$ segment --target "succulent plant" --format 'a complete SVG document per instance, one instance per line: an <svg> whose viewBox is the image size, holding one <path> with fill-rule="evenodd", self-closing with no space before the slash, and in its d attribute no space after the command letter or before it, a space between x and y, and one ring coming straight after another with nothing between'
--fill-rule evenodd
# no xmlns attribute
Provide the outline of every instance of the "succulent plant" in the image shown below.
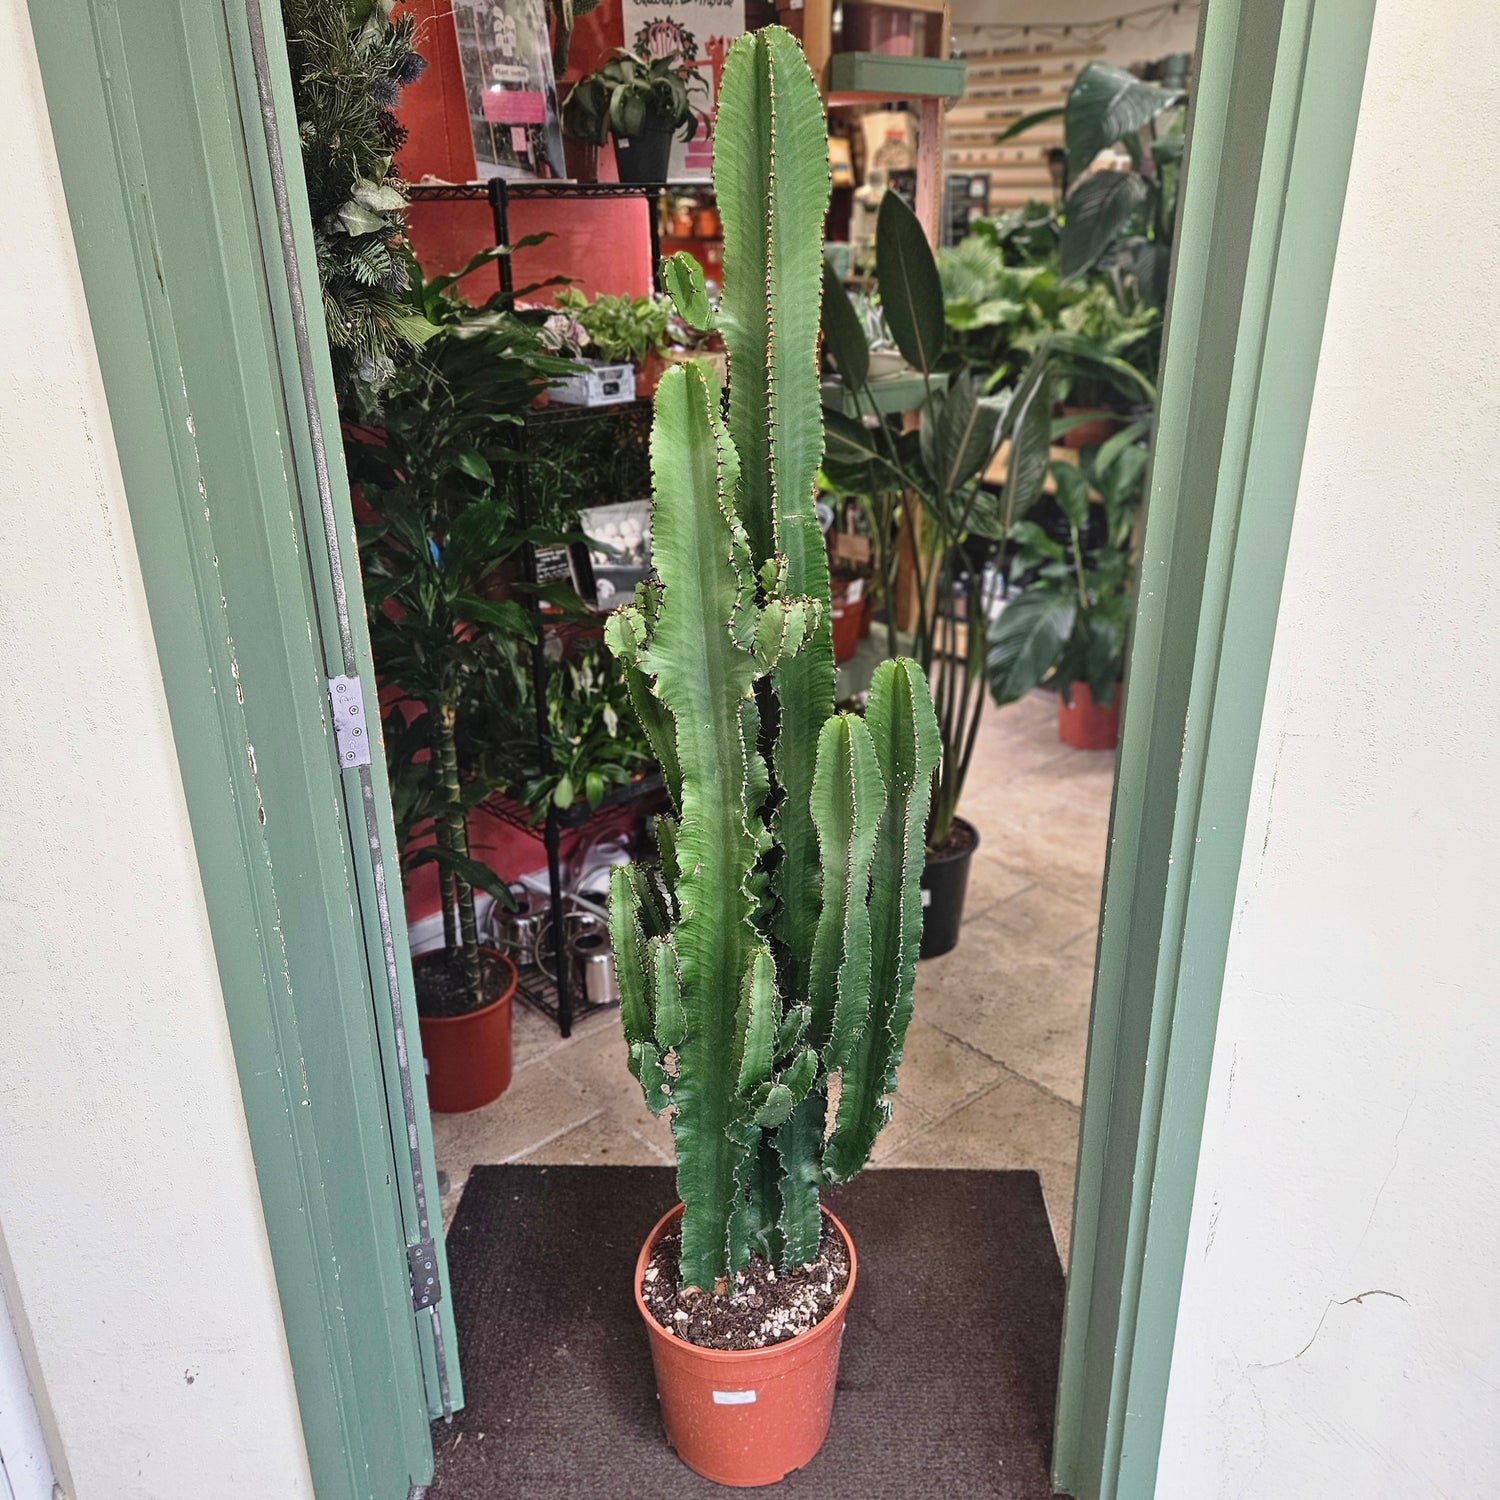
<svg viewBox="0 0 1500 1500"><path fill-rule="evenodd" d="M605 639L624 664L636 708L664 771L676 816L659 820L660 865L617 868L611 888L611 921L630 1064L654 1112L669 1110L677 1148L684 1284L722 1294L755 1249L785 1268L812 1259L820 1238L819 1189L861 1169L886 1118L911 1006L921 919L917 881L939 736L926 681L913 661L887 660L876 672L864 717L835 711L827 561L813 499L823 440L816 355L823 224L828 195L826 129L817 89L798 42L775 26L742 36L725 60L713 168L725 236L723 302L711 310L701 269L686 256L668 263L667 279L680 315L699 329L719 328L730 353L728 415L712 368L695 360L668 370L658 388L652 437L654 578L609 619ZM838 1107L829 1126L830 1081L838 1078Z"/></svg>

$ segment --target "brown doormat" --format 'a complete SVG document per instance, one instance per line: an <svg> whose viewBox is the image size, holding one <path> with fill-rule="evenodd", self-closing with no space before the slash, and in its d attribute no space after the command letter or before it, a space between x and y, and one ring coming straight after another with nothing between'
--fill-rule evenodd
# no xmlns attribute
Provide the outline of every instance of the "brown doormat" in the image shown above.
<svg viewBox="0 0 1500 1500"><path fill-rule="evenodd" d="M827 1199L856 1240L860 1276L848 1316L832 1431L819 1456L773 1489L777 1496L843 1500L1044 1500L1052 1494L1047 1475L1065 1285L1038 1179L1033 1172L891 1169L868 1172ZM447 1242L467 1409L434 1430L438 1464L432 1500L673 1500L730 1493L687 1470L667 1446L660 1426L646 1332L633 1303L630 1281L639 1247L656 1219L676 1200L670 1168L518 1165L474 1168Z"/></svg>

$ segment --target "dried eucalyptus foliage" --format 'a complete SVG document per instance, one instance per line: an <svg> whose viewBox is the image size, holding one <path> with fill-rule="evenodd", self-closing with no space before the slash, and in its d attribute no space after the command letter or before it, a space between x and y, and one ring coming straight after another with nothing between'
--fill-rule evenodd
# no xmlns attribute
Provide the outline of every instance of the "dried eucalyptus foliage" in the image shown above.
<svg viewBox="0 0 1500 1500"><path fill-rule="evenodd" d="M408 197L392 160L406 133L393 114L402 90L420 77L426 62L414 49L412 17L392 17L393 0L283 0L283 12L326 322L340 406L364 416L376 410L403 357L423 343L434 330L406 299L412 258L404 215Z"/></svg>

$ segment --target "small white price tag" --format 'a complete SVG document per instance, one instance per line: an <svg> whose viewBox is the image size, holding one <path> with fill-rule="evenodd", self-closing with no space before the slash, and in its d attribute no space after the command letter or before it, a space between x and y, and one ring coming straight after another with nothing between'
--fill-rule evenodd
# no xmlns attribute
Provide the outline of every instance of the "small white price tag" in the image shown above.
<svg viewBox="0 0 1500 1500"><path fill-rule="evenodd" d="M928 889L921 889L921 905L923 909L930 908L932 892Z"/></svg>
<svg viewBox="0 0 1500 1500"><path fill-rule="evenodd" d="M713 1395L714 1404L731 1405L751 1404L755 1402L757 1398L756 1390L736 1390L728 1391L714 1390Z"/></svg>

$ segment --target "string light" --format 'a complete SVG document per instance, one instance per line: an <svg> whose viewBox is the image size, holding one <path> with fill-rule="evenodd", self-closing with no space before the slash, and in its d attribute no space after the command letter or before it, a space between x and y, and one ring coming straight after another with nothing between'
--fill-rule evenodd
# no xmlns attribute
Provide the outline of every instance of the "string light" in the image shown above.
<svg viewBox="0 0 1500 1500"><path fill-rule="evenodd" d="M1202 0L1161 0L1156 4L1142 7L1116 15L1089 20L1012 22L953 21L953 30L981 35L990 39L1017 35L1028 38L1033 36L1067 38L1094 43L1111 31L1148 30L1165 17L1179 15L1185 10L1198 10Z"/></svg>

